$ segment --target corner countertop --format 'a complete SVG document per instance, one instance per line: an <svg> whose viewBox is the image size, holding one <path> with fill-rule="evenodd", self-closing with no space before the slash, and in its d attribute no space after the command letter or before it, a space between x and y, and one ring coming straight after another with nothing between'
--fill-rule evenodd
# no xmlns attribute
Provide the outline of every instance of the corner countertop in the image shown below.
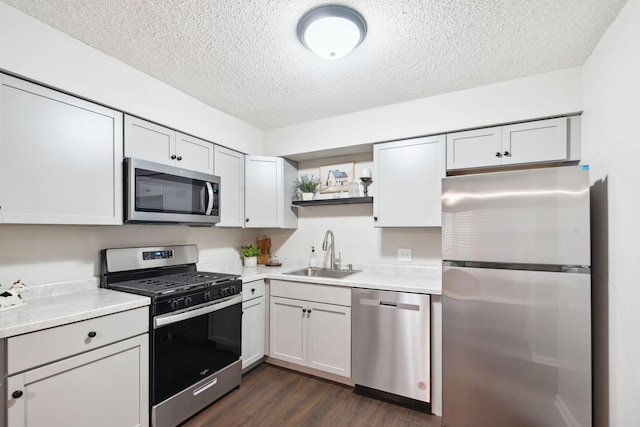
<svg viewBox="0 0 640 427"><path fill-rule="evenodd" d="M18 308L0 311L0 339L54 327L146 306L151 303L148 297L99 288L96 279L89 279L81 281L33 286L30 292L23 294L26 305ZM354 288L362 288L437 295L441 295L441 267L409 267L372 264L354 264L354 270L362 271L341 279L294 276L286 273L306 266L304 262L290 260L279 267L262 266L245 268L236 262L216 263L200 263L197 269L240 275L244 283L266 279L312 283Z"/></svg>
<svg viewBox="0 0 640 427"><path fill-rule="evenodd" d="M65 284L55 284L58 289L54 290L52 285L41 285L32 287L33 296L28 292L24 294L25 305L17 308L0 311L0 339L58 326L146 306L150 305L150 299L147 297L104 289L97 287L97 283L86 282L80 286L74 281L74 289L61 292Z"/></svg>
<svg viewBox="0 0 640 427"><path fill-rule="evenodd" d="M244 283L264 279L291 281L321 284L354 288L362 288L437 295L442 295L441 267L408 267L392 265L364 264L354 264L353 268L359 272L341 279L311 277L288 275L287 272L306 267L305 263L294 262L285 262L279 267L269 267L262 265L255 267L244 267L230 263L202 263L197 267L204 271L216 271L222 273L235 274L240 275Z"/></svg>

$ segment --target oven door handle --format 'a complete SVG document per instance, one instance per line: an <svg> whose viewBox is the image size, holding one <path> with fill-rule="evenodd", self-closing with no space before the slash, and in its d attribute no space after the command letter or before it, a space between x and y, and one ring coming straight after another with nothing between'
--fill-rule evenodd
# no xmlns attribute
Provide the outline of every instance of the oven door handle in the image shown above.
<svg viewBox="0 0 640 427"><path fill-rule="evenodd" d="M208 182L204 182L207 189L208 199L208 204L205 213L205 215L211 215L214 203L214 195L212 186L211 182L206 181Z"/></svg>
<svg viewBox="0 0 640 427"><path fill-rule="evenodd" d="M168 314L154 317L153 327L156 329L171 324L203 315L217 311L242 302L242 295L240 294L203 307L175 314Z"/></svg>

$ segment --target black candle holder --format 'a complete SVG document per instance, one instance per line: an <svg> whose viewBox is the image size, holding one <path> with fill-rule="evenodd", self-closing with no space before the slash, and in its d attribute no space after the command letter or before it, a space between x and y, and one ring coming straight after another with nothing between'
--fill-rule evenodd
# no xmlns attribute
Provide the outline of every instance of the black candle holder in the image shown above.
<svg viewBox="0 0 640 427"><path fill-rule="evenodd" d="M372 182L372 178L370 177L361 177L360 180L361 180L364 187L364 197L368 197L368 187L371 183Z"/></svg>

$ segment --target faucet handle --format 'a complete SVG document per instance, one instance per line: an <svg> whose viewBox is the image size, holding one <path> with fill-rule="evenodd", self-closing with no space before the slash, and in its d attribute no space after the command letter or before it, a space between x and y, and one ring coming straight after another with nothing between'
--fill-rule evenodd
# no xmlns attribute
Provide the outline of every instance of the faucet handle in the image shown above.
<svg viewBox="0 0 640 427"><path fill-rule="evenodd" d="M334 264L333 268L337 270L340 270L341 268L341 252L339 252L338 257L335 257L334 260Z"/></svg>
<svg viewBox="0 0 640 427"><path fill-rule="evenodd" d="M348 265L347 263L347 267L348 271L352 271L353 270L353 266L350 262Z"/></svg>

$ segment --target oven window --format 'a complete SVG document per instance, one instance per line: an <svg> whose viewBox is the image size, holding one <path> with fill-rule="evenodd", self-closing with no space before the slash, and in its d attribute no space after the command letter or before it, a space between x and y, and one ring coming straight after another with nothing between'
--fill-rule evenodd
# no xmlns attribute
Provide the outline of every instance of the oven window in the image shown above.
<svg viewBox="0 0 640 427"><path fill-rule="evenodd" d="M159 403L238 360L241 354L241 319L242 313L241 302L218 311L168 325L154 330L152 346L152 369L153 381L151 393L154 406Z"/></svg>
<svg viewBox="0 0 640 427"><path fill-rule="evenodd" d="M203 181L135 168L135 211L192 214L204 214L206 207L206 185Z"/></svg>

